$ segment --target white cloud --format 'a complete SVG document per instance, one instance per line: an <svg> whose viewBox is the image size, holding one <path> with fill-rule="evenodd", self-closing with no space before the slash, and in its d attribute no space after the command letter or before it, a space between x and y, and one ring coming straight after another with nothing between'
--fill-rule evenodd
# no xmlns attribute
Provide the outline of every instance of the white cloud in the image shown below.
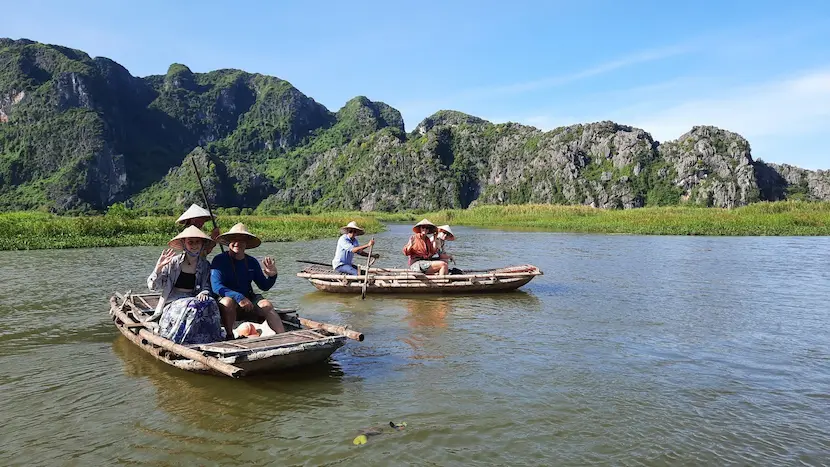
<svg viewBox="0 0 830 467"><path fill-rule="evenodd" d="M397 103L399 109L405 114L416 114L424 112L433 112L439 109L453 109L465 102L479 102L484 100L561 86L636 65L662 60L693 52L700 49L703 41L689 41L691 42L636 52L576 72L552 76L540 79L501 85L486 86L469 88L438 99L426 99L415 101Z"/></svg>
<svg viewBox="0 0 830 467"><path fill-rule="evenodd" d="M608 120L640 128L648 132L658 141L674 140L698 125L711 125L740 134L750 142L754 157L781 163L789 163L810 169L827 168L830 159L824 138L830 128L830 67L809 70L758 84L734 85L730 87L715 87L710 80L700 80L706 86L696 86L691 95L683 80L614 92L623 102L628 95L631 99L616 109L603 109L602 101L616 101L609 93L595 95L584 115L565 117L554 112L536 112L520 117L491 120L497 123L511 120L549 130L559 126ZM652 97L633 90L658 90Z"/></svg>
<svg viewBox="0 0 830 467"><path fill-rule="evenodd" d="M649 114L627 115L623 112L616 114L620 121L648 130L657 141L675 139L696 125L713 125L739 133L748 139L757 138L794 138L802 135L830 129L830 68L807 72L797 76L756 85L740 87L720 92L716 95L683 101L655 111Z"/></svg>
<svg viewBox="0 0 830 467"><path fill-rule="evenodd" d="M619 58L573 73L548 77L542 79L503 85L474 88L456 95L454 99L473 99L521 93L534 90L559 86L615 71L624 68L644 63L666 59L694 51L697 47L690 43L643 51Z"/></svg>

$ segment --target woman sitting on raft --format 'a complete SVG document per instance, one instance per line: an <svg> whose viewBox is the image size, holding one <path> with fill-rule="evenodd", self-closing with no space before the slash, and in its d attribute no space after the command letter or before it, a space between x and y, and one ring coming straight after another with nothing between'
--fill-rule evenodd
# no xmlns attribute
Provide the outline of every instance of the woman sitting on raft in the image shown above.
<svg viewBox="0 0 830 467"><path fill-rule="evenodd" d="M434 274L437 272L439 276L447 275L448 269L447 261L430 259L436 252L435 246L428 235L437 231L436 226L425 218L413 227L414 234L410 236L409 240L403 248L403 254L407 256L409 268L414 271L426 274Z"/></svg>
<svg viewBox="0 0 830 467"><path fill-rule="evenodd" d="M163 251L147 280L148 288L152 291L162 293L155 312L150 320L160 319L159 328L159 335L180 344L198 344L225 340L226 332L222 326L218 305L210 293L210 263L202 256L203 250L215 247L215 242L195 226L191 225L167 243L169 248ZM181 249L182 253L176 253L174 249Z"/></svg>

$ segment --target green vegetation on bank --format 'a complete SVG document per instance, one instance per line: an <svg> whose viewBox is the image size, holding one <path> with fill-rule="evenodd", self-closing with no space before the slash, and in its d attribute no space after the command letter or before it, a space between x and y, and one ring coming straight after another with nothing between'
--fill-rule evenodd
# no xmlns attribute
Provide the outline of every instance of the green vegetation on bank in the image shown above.
<svg viewBox="0 0 830 467"><path fill-rule="evenodd" d="M68 217L36 212L23 212L0 214L0 250L16 250L126 246L163 246L183 229L175 221L176 217L139 217L122 208L114 210L103 216ZM336 213L322 215L244 216L219 217L220 226L224 232L237 222L244 222L250 231L256 234L264 241L285 241L304 240L338 236L338 228L355 219L369 233L381 231L384 227L373 217ZM209 232L211 224L207 224L202 230Z"/></svg>
<svg viewBox="0 0 830 467"><path fill-rule="evenodd" d="M776 236L799 235L809 236L830 235L830 202L785 201L772 203L764 202L729 210L725 209L671 206L622 210L606 210L580 206L542 205L483 206L462 210L446 210L434 212L382 213L337 212L311 215L295 214L276 216L237 215L236 210L220 210L217 214L221 226L225 231L236 222L243 222L265 241L294 241L338 236L338 228L354 220L371 234L384 230L382 222L414 223L425 217L438 224L461 225L516 230L531 230L557 232L668 235ZM162 246L182 229L173 216L147 217L116 204L104 216L69 217L37 212L23 212L0 214L0 250L10 250L147 245Z"/></svg>
<svg viewBox="0 0 830 467"><path fill-rule="evenodd" d="M537 230L559 232L670 235L773 236L830 235L830 202L781 201L777 202L761 202L733 209L724 209L687 206L672 206L652 207L624 210L605 210L582 206L536 205L484 206L463 210L447 210L416 215L408 214L393 214L376 216L381 221L410 221L426 217L436 224L464 225L505 229Z"/></svg>

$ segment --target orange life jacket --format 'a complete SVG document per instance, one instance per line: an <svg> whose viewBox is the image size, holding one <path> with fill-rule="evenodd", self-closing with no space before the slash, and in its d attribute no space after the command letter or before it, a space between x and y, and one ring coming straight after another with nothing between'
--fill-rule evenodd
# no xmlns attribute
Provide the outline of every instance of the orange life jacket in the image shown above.
<svg viewBox="0 0 830 467"><path fill-rule="evenodd" d="M416 234L411 236L408 245L403 247L403 254L409 257L409 263L410 265L416 261L421 260L427 260L436 253L434 245L425 235Z"/></svg>

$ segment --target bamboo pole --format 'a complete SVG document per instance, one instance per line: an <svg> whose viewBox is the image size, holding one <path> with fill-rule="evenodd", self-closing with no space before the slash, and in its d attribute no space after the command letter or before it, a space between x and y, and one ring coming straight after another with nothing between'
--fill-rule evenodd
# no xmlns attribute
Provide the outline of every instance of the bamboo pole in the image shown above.
<svg viewBox="0 0 830 467"><path fill-rule="evenodd" d="M214 228L218 228L218 226L214 216L212 212L211 206L208 200L204 186L196 164L195 157L190 158L201 189L202 195L210 216ZM223 253L225 252L224 248L221 243L217 242L215 243L219 244L221 252ZM233 264L232 260L230 264Z"/></svg>
<svg viewBox="0 0 830 467"><path fill-rule="evenodd" d="M318 322L299 317L297 318L302 325L315 329L322 329L334 333L344 335L347 337L363 342L364 338L363 333L358 332L348 329L347 327Z"/></svg>
<svg viewBox="0 0 830 467"><path fill-rule="evenodd" d="M151 343L186 358L202 363L215 370L230 377L237 378L245 375L245 370L210 356L205 355L198 351L190 348L185 347L163 338L145 329L138 330L138 336ZM126 325L133 321L122 312L112 308L113 315Z"/></svg>

